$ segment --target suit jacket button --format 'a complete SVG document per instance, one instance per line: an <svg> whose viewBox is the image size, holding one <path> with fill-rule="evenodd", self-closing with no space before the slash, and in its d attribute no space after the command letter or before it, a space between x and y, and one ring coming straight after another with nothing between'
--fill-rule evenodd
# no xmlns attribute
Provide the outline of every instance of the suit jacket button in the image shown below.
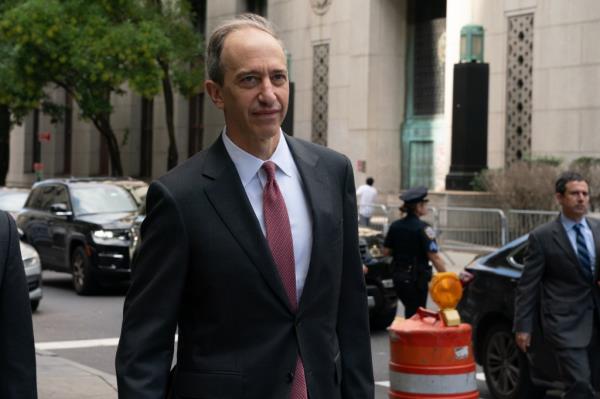
<svg viewBox="0 0 600 399"><path fill-rule="evenodd" d="M286 379L288 383L289 383L293 382L294 378L294 373L292 372L288 372L286 376Z"/></svg>

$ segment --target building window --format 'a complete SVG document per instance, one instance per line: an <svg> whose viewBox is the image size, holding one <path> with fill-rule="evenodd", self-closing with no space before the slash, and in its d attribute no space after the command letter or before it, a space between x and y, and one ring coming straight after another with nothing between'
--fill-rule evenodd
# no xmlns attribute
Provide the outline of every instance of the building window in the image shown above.
<svg viewBox="0 0 600 399"><path fill-rule="evenodd" d="M329 43L315 45L313 48L313 76L312 99L312 142L326 146L327 144L328 116L328 98L329 54Z"/></svg>
<svg viewBox="0 0 600 399"><path fill-rule="evenodd" d="M204 94L202 92L191 97L189 101L189 126L188 149L188 156L190 157L203 148L203 135L204 131L203 118L203 112Z"/></svg>
<svg viewBox="0 0 600 399"><path fill-rule="evenodd" d="M446 5L444 0L443 2L420 2L415 5L414 14L414 37L413 80L414 87L413 93L414 116L426 116L444 113L444 99L446 18L445 17Z"/></svg>
<svg viewBox="0 0 600 399"><path fill-rule="evenodd" d="M140 177L151 177L152 173L152 161L153 139L153 99L142 98L141 107L141 136L140 171Z"/></svg>
<svg viewBox="0 0 600 399"><path fill-rule="evenodd" d="M40 132L40 111L36 109L27 117L27 120L26 126L32 126L26 130L28 139L26 141L26 152L24 170L25 170L31 173L35 172L33 164L42 162L42 147L39 136Z"/></svg>
<svg viewBox="0 0 600 399"><path fill-rule="evenodd" d="M516 162L531 156L532 89L533 41L533 26L534 18L533 14L525 14L508 18L508 42L506 90L507 94L506 113L506 138L505 161L507 167Z"/></svg>
<svg viewBox="0 0 600 399"><path fill-rule="evenodd" d="M202 34L206 33L205 32L206 26L206 0L190 0L190 4L192 12L192 22L196 30Z"/></svg>
<svg viewBox="0 0 600 399"><path fill-rule="evenodd" d="M268 16L267 15L267 0L247 0L247 4L246 11L252 13L260 15L264 17Z"/></svg>
<svg viewBox="0 0 600 399"><path fill-rule="evenodd" d="M73 100L71 95L65 92L65 102L64 125L64 154L63 173L67 175L72 173L72 168L71 164L72 156L72 122L73 104Z"/></svg>

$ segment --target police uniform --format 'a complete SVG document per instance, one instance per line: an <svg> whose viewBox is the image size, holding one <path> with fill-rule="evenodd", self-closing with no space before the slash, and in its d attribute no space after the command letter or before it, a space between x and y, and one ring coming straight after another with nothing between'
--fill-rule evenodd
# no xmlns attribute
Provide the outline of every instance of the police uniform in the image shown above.
<svg viewBox="0 0 600 399"><path fill-rule="evenodd" d="M435 237L435 233L432 227L413 213L408 213L404 218L394 222L390 227L385 240L384 246L392 250L394 269L394 283L398 297L402 302L405 308L405 317L408 318L415 314L419 306L425 307L428 293L428 284L432 276L432 268L429 263L428 252L436 253L439 249ZM428 190L424 187L418 187L408 190L400 196L405 204L416 203L424 201Z"/></svg>

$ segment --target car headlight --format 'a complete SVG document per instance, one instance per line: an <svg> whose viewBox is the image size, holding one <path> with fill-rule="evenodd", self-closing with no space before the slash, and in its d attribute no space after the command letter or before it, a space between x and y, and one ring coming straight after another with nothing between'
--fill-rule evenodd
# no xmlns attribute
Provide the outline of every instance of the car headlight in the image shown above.
<svg viewBox="0 0 600 399"><path fill-rule="evenodd" d="M369 248L370 253L372 257L378 258L383 256L383 253L381 249L378 245L374 244Z"/></svg>
<svg viewBox="0 0 600 399"><path fill-rule="evenodd" d="M36 270L41 270L41 262L39 256L36 254L31 257L23 259L23 263L27 274L27 271L33 270L38 269Z"/></svg>
<svg viewBox="0 0 600 399"><path fill-rule="evenodd" d="M122 231L108 230L97 230L92 232L92 237L93 241L97 244L104 245L129 246L130 242L130 234L129 230Z"/></svg>
<svg viewBox="0 0 600 399"><path fill-rule="evenodd" d="M41 263L40 258L36 250L32 246L27 244L20 241L20 247L21 257L25 270L27 276L41 273Z"/></svg>

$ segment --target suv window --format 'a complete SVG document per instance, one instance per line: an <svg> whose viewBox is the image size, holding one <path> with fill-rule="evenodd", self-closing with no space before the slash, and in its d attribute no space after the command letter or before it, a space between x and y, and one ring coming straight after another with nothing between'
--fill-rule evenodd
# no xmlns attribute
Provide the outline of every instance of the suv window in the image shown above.
<svg viewBox="0 0 600 399"><path fill-rule="evenodd" d="M41 204L43 196L43 195L42 191L43 187L37 187L32 190L30 196L27 201L25 205L25 207L33 209L41 210L42 208Z"/></svg>
<svg viewBox="0 0 600 399"><path fill-rule="evenodd" d="M58 203L63 203L67 205L69 204L67 192L65 187L61 185L48 185L42 187L42 192L40 204L40 209L49 212L51 205Z"/></svg>
<svg viewBox="0 0 600 399"><path fill-rule="evenodd" d="M115 185L107 184L96 184L92 185L71 186L71 197L74 213L78 215L106 213L133 212L137 210L137 205L131 195L124 189Z"/></svg>

